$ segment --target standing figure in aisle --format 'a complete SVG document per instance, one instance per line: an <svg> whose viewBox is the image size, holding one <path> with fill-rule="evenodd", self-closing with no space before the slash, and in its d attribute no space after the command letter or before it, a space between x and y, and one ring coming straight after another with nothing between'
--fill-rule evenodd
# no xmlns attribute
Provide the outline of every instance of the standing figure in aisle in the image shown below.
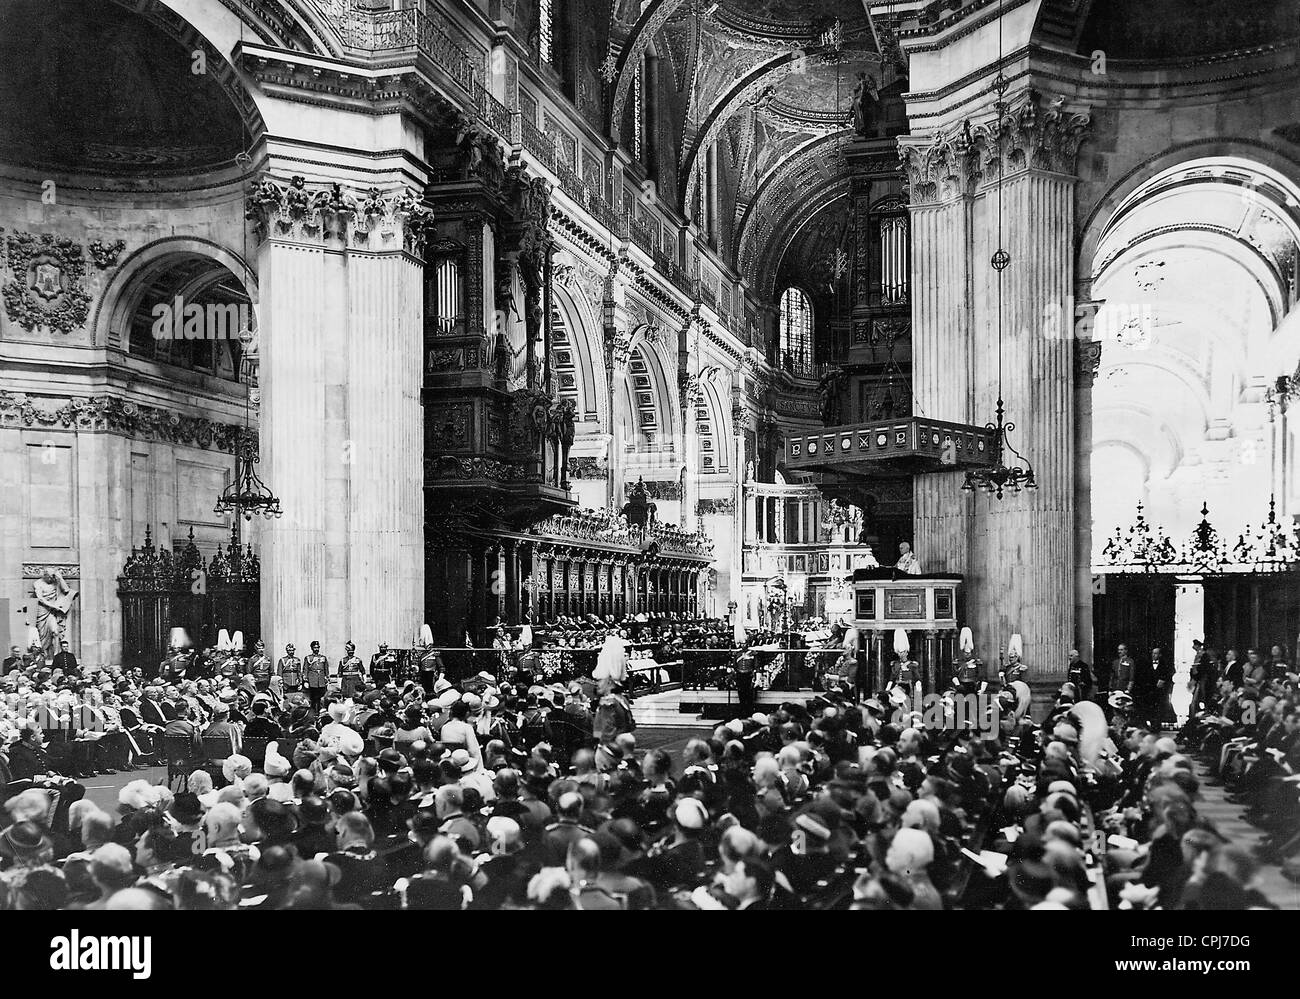
<svg viewBox="0 0 1300 999"><path fill-rule="evenodd" d="M345 655L339 664L338 673L342 698L347 699L353 697L364 673L364 664L355 654L355 644L349 640L345 645Z"/></svg>
<svg viewBox="0 0 1300 999"><path fill-rule="evenodd" d="M303 661L296 656L296 647L291 643L285 646L285 655L278 661L277 670L284 696L295 693L301 689L303 682Z"/></svg>
<svg viewBox="0 0 1300 999"><path fill-rule="evenodd" d="M894 631L894 649L896 658L885 693L894 701L904 703L911 702L921 683L920 666L910 655L910 646L906 631L900 628Z"/></svg>
<svg viewBox="0 0 1300 999"><path fill-rule="evenodd" d="M255 654L248 666L248 672L252 675L257 691L262 692L268 689L273 669L272 661L267 654L264 641L259 638L255 645Z"/></svg>
<svg viewBox="0 0 1300 999"><path fill-rule="evenodd" d="M329 681L329 666L328 659L320 653L320 642L315 640L310 643L310 654L303 659L303 674L313 712L319 711Z"/></svg>
<svg viewBox="0 0 1300 999"><path fill-rule="evenodd" d="M380 643L377 653L371 658L370 669L371 683L376 687L381 689L386 686L392 681L397 662L396 654L390 650L387 643Z"/></svg>
<svg viewBox="0 0 1300 999"><path fill-rule="evenodd" d="M1016 633L1012 635L1007 648L1007 661L1003 673L1004 677L1003 681L1007 686L1018 680L1027 681L1028 665L1022 662L1023 642L1020 634Z"/></svg>

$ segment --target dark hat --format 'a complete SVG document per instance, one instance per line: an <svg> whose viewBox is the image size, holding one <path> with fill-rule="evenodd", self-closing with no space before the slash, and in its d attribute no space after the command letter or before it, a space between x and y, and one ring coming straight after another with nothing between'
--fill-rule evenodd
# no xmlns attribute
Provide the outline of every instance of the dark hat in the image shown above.
<svg viewBox="0 0 1300 999"><path fill-rule="evenodd" d="M53 847L53 841L41 826L31 821L16 822L0 835L0 844L5 852L11 855L27 855L37 853Z"/></svg>
<svg viewBox="0 0 1300 999"><path fill-rule="evenodd" d="M56 870L45 868L38 868L30 871L13 891L23 899L23 908L27 910L51 911L65 908L68 897L68 888L64 876Z"/></svg>
<svg viewBox="0 0 1300 999"><path fill-rule="evenodd" d="M182 825L193 825L202 820L204 810L198 798L194 793L186 791L177 793L167 809L172 818Z"/></svg>
<svg viewBox="0 0 1300 999"><path fill-rule="evenodd" d="M431 809L422 808L417 810L408 821L409 828L417 835L432 836L437 832L441 824L436 812Z"/></svg>

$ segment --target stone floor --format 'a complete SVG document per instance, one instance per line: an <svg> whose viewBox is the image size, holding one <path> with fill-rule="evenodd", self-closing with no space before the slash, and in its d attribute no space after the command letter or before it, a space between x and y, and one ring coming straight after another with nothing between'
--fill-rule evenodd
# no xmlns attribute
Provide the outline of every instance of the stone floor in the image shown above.
<svg viewBox="0 0 1300 999"><path fill-rule="evenodd" d="M1197 811L1213 823L1218 830L1233 843L1251 849L1261 840L1261 831L1242 818L1244 807L1227 801L1224 787L1205 783L1207 776L1204 766L1198 765L1198 776L1201 781L1200 799L1196 804ZM1261 868L1257 888L1276 905L1283 909L1293 910L1300 909L1300 887L1284 876L1277 865L1266 865Z"/></svg>

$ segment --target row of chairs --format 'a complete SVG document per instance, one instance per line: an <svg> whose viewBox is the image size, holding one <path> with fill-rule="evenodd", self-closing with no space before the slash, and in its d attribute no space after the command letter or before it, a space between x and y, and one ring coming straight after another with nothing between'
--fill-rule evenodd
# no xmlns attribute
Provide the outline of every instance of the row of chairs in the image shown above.
<svg viewBox="0 0 1300 999"><path fill-rule="evenodd" d="M229 739L224 736L205 737L201 741L201 748L197 751L190 739L184 736L163 736L162 746L167 768L168 787L178 783L182 789L191 772L205 768L216 780L221 777L223 764L232 754L232 747ZM263 769L267 745L271 740L264 738L244 738L242 742L240 753L251 761L255 772ZM298 740L282 739L277 741L279 753L290 760Z"/></svg>

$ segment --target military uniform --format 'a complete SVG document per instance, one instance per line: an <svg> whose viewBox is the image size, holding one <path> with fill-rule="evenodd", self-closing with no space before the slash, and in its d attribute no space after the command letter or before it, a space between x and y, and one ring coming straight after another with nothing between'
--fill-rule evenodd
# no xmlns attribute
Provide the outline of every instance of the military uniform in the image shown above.
<svg viewBox="0 0 1300 999"><path fill-rule="evenodd" d="M393 679L393 672L396 666L396 654L386 649L372 656L370 667L371 682L377 687L381 688L387 685Z"/></svg>
<svg viewBox="0 0 1300 999"><path fill-rule="evenodd" d="M286 693L295 692L301 688L303 679L303 672L302 661L296 656L285 656L278 661L278 672L281 682Z"/></svg>
<svg viewBox="0 0 1300 999"><path fill-rule="evenodd" d="M911 660L897 662L891 672L890 685L898 685L904 687L908 694L912 694L913 686L920 678L919 664Z"/></svg>
<svg viewBox="0 0 1300 999"><path fill-rule="evenodd" d="M442 672L443 666L439 652L435 649L429 649L423 653L419 660L418 671L419 680L427 695L432 695L437 676Z"/></svg>
<svg viewBox="0 0 1300 999"><path fill-rule="evenodd" d="M974 693L978 691L981 678L980 664L978 660L972 658L960 660L955 664L954 678L956 681L958 690L963 693Z"/></svg>
<svg viewBox="0 0 1300 999"><path fill-rule="evenodd" d="M1028 666L1021 661L1017 661L1014 663L1009 663L1004 670L1005 682L1008 685L1017 680L1024 680L1028 672Z"/></svg>
<svg viewBox="0 0 1300 999"><path fill-rule="evenodd" d="M364 666L359 658L353 654L346 657L340 661L338 673L341 689L341 693L344 698L349 698L354 695L364 673Z"/></svg>
<svg viewBox="0 0 1300 999"><path fill-rule="evenodd" d="M303 658L303 667L305 682L313 710L318 709L328 685L328 661L326 657L318 653L312 653Z"/></svg>
<svg viewBox="0 0 1300 999"><path fill-rule="evenodd" d="M258 692L267 690L273 670L272 660L263 652L258 652L249 663L248 671L253 677Z"/></svg>
<svg viewBox="0 0 1300 999"><path fill-rule="evenodd" d="M161 673L164 679L169 682L178 682L185 679L190 666L190 657L184 650L176 649L161 662Z"/></svg>

